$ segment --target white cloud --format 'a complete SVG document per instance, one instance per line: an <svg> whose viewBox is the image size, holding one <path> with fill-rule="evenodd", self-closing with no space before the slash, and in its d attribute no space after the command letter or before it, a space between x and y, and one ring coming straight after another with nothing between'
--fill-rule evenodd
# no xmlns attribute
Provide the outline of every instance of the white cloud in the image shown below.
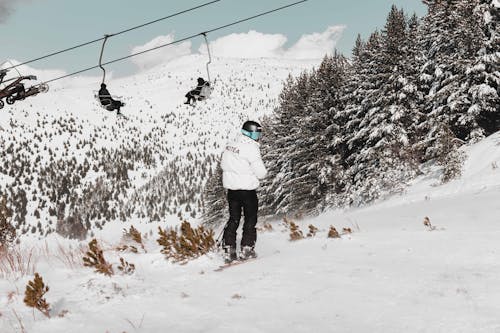
<svg viewBox="0 0 500 333"><path fill-rule="evenodd" d="M210 42L210 49L213 57L243 58L277 58L300 59L321 59L327 54L333 53L334 49L346 26L330 26L323 32L304 35L291 47L286 48L287 38L284 34L266 34L251 30L247 33L235 33L227 35ZM152 51L131 58L131 61L141 70L149 69L156 66L190 54L192 46L191 41L185 41L178 44L174 44ZM131 50L131 54L141 52L162 45L171 43L175 41L174 34L172 33L165 36L159 36L148 42L143 45L137 46ZM205 43L202 43L197 51L205 56L207 52Z"/></svg>
<svg viewBox="0 0 500 333"><path fill-rule="evenodd" d="M283 55L284 52L283 47L287 40L286 36L279 34L264 34L252 30L247 33L235 33L219 38L214 41L210 42L210 48L213 55L218 57L241 58L279 57ZM206 46L201 44L199 51L202 53L206 54Z"/></svg>
<svg viewBox="0 0 500 333"><path fill-rule="evenodd" d="M210 42L210 46L211 54L215 57L242 58L277 58L300 59L321 59L327 54L332 54L336 45L346 26L330 26L323 32L304 35L291 47L286 48L287 37L282 34L266 34L251 30L247 33L235 33L227 35ZM160 64L165 63L180 57L191 54L191 41L186 41L133 57L130 60L142 70L151 68ZM137 53L164 44L172 43L175 39L173 33L166 36L160 36L143 45L134 47L130 53ZM202 43L198 49L199 53L206 55L207 51L205 43Z"/></svg>
<svg viewBox="0 0 500 333"><path fill-rule="evenodd" d="M191 54L191 41L186 41L178 44L171 45L152 51L131 58L131 61L142 70L151 68L162 63L165 63L179 57ZM173 33L165 36L159 36L143 45L134 47L131 52L131 54L140 52L165 44L171 43L175 40Z"/></svg>
<svg viewBox="0 0 500 333"><path fill-rule="evenodd" d="M66 72L62 70L54 69L46 69L44 70L36 69L27 65L20 65L19 67L20 62L14 59L10 59L0 64L0 68L6 68L10 68L7 75L6 78L10 78L17 77L20 75L25 76L29 75L33 75L37 76L37 81L43 81L55 78L66 74ZM9 67L18 66L14 68Z"/></svg>
<svg viewBox="0 0 500 333"><path fill-rule="evenodd" d="M264 34L252 30L247 33L232 34L219 38L214 41L210 42L211 53L215 56L220 57L245 58L259 58L263 57L278 58L305 59L321 59L327 54L333 53L336 44L342 35L346 26L331 26L321 33L315 33L307 35L303 35L294 45L287 49L284 46L287 41L287 37L281 34ZM201 45L199 49L200 53L206 54L206 45Z"/></svg>
<svg viewBox="0 0 500 333"><path fill-rule="evenodd" d="M327 54L332 54L336 44L341 37L346 26L332 26L327 28L327 30L321 33L315 33L307 35L303 35L296 44L286 51L285 58L301 59L316 59L323 58Z"/></svg>

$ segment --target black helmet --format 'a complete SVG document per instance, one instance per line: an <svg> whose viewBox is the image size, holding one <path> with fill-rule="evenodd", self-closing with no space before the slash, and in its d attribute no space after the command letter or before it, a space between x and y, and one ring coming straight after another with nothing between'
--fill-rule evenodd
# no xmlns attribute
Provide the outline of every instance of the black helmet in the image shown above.
<svg viewBox="0 0 500 333"><path fill-rule="evenodd" d="M101 86L101 88L106 88L106 84L104 83L102 83Z"/></svg>
<svg viewBox="0 0 500 333"><path fill-rule="evenodd" d="M197 80L198 84L200 84L200 85L206 82L205 81L203 78L199 77Z"/></svg>
<svg viewBox="0 0 500 333"><path fill-rule="evenodd" d="M262 128L260 124L254 121L247 121L243 124L242 129L242 133L247 136L253 139L254 140L258 140L261 136Z"/></svg>

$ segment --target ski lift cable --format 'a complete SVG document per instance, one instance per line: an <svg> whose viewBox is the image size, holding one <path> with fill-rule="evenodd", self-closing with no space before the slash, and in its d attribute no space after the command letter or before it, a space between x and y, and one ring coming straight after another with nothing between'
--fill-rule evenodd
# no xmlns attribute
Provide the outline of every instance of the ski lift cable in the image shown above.
<svg viewBox="0 0 500 333"><path fill-rule="evenodd" d="M226 25L211 29L204 32L206 34L219 30L250 20L278 11L297 5L301 3L307 2L309 0L302 0L284 6L255 15L244 19L227 24Z"/></svg>
<svg viewBox="0 0 500 333"><path fill-rule="evenodd" d="M234 25L260 17L268 14L288 8L308 1L309 0L302 0L277 8L243 19L221 26L199 33L185 37L181 39L168 43L164 44L148 49L119 58L112 60L102 64L90 67L43 82L40 84L45 84L89 71L100 67L118 62L149 52L165 47L185 41L192 39L199 36L229 27Z"/></svg>
<svg viewBox="0 0 500 333"><path fill-rule="evenodd" d="M215 3L222 0L214 0L195 7L190 8L149 22L136 26L127 29L116 33L107 35L108 37L112 37L129 32L133 30L141 28L173 17L195 10ZM24 65L31 63L51 57L57 55L83 47L103 40L107 37L103 37L101 38L79 44L62 50L51 53L37 58L23 62L19 64L6 68L8 70Z"/></svg>
<svg viewBox="0 0 500 333"><path fill-rule="evenodd" d="M12 66L8 68L2 69L2 71L7 71L11 68L15 68L19 76L21 76L21 74L17 68L14 67L16 67L10 60L6 60L8 61L4 61L1 65L0 63L0 69L4 64L8 63Z"/></svg>

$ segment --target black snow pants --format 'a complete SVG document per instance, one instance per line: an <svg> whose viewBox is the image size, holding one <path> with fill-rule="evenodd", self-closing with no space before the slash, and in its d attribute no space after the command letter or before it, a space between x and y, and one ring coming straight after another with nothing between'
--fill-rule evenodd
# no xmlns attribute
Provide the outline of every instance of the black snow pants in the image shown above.
<svg viewBox="0 0 500 333"><path fill-rule="evenodd" d="M123 105L121 101L115 100L111 98L107 99L105 99L101 100L101 104L107 109L105 110L112 111L117 110L118 114L120 111L120 109Z"/></svg>
<svg viewBox="0 0 500 333"><path fill-rule="evenodd" d="M223 245L236 248L236 239L237 231L240 221L242 209L244 214L244 221L242 238L241 242L241 246L247 246L254 247L257 237L256 228L258 208L258 200L256 190L228 190L227 196L229 207L230 218L224 231L223 238Z"/></svg>
<svg viewBox="0 0 500 333"><path fill-rule="evenodd" d="M190 91L184 96L187 98L187 102L185 103L191 103L191 100L193 100L193 102L199 99L201 93L201 89L195 89Z"/></svg>

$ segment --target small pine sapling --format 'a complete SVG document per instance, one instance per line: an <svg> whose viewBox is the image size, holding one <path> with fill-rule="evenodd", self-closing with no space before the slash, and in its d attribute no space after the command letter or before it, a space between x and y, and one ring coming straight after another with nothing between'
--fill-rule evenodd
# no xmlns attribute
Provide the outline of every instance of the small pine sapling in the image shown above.
<svg viewBox="0 0 500 333"><path fill-rule="evenodd" d="M293 241L299 240L304 238L303 234L298 225L296 224L292 221L290 221L290 240Z"/></svg>
<svg viewBox="0 0 500 333"><path fill-rule="evenodd" d="M164 248L160 251L167 256L168 258L168 254L176 241L177 236L177 232L173 228L164 230L160 227L158 227L158 232L160 237L158 238L157 243Z"/></svg>
<svg viewBox="0 0 500 333"><path fill-rule="evenodd" d="M49 287L45 285L41 276L37 273L35 273L35 277L33 281L28 281L26 288L24 302L27 306L32 307L38 310L42 313L47 317L50 318L50 305L43 296L49 291Z"/></svg>
<svg viewBox="0 0 500 333"><path fill-rule="evenodd" d="M429 217L425 216L423 222L424 226L426 226L430 232L431 231L432 231L436 229L436 227L431 224Z"/></svg>
<svg viewBox="0 0 500 333"><path fill-rule="evenodd" d="M284 218L283 216L282 225L283 226L288 230L289 229L290 221L286 216Z"/></svg>
<svg viewBox="0 0 500 333"><path fill-rule="evenodd" d="M273 231L273 228L271 224L266 222L265 224L264 222L262 226L257 229L260 231L266 231L270 232Z"/></svg>
<svg viewBox="0 0 500 333"><path fill-rule="evenodd" d="M138 250L136 246L130 245L122 245L124 246L120 246L116 247L116 250L122 252L128 251L134 253L138 253Z"/></svg>
<svg viewBox="0 0 500 333"><path fill-rule="evenodd" d="M288 219L287 217L283 217L283 224L287 230L289 230L290 237L290 241L294 241L299 240L304 238L303 234L298 225L293 222L293 221Z"/></svg>
<svg viewBox="0 0 500 333"><path fill-rule="evenodd" d="M348 227L344 227L342 230L342 234L350 234L352 233L352 229Z"/></svg>
<svg viewBox="0 0 500 333"><path fill-rule="evenodd" d="M135 265L126 261L121 257L120 258L120 264L118 267L119 270L123 273L129 275L133 274L135 270Z"/></svg>
<svg viewBox="0 0 500 333"><path fill-rule="evenodd" d="M265 231L269 231L269 232L273 231L273 228L271 224L269 223L264 223L263 228Z"/></svg>
<svg viewBox="0 0 500 333"><path fill-rule="evenodd" d="M318 230L318 228L311 224L308 228L309 228L309 233L308 231L307 237L314 237L316 234Z"/></svg>
<svg viewBox="0 0 500 333"><path fill-rule="evenodd" d="M101 273L105 275L110 276L114 274L112 267L112 265L107 262L103 256L103 252L100 248L98 244L96 239L93 239L89 244L89 251L86 252L86 256L83 257L84 266L89 267L94 267L96 272Z"/></svg>
<svg viewBox="0 0 500 333"><path fill-rule="evenodd" d="M142 249L146 252L145 249L141 233L132 225L129 230L123 229L123 239L133 241L140 245ZM134 247L136 251L132 250L130 251L137 253L137 248Z"/></svg>
<svg viewBox="0 0 500 333"><path fill-rule="evenodd" d="M340 238L340 235L334 226L330 226L330 228L328 234L328 238Z"/></svg>

